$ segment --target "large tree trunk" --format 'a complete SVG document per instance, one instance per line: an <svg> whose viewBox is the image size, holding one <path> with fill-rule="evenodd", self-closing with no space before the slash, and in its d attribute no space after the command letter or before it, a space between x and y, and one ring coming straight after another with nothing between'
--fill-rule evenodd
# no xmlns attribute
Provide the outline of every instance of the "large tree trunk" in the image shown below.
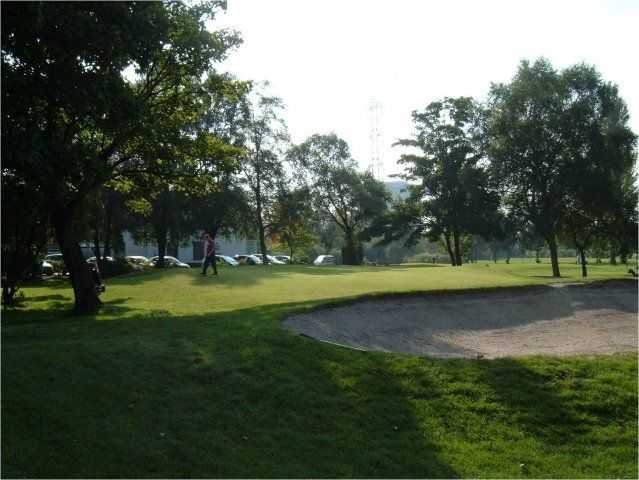
<svg viewBox="0 0 639 480"><path fill-rule="evenodd" d="M216 235L217 229L215 229L212 234L211 237L213 244L213 249L212 264L214 275L218 275L217 266L217 254Z"/></svg>
<svg viewBox="0 0 639 480"><path fill-rule="evenodd" d="M263 219L261 191L260 185L258 183L256 190L256 207L258 232L260 245L260 252L262 256L263 264L265 266L269 264L267 253L265 237L265 229Z"/></svg>
<svg viewBox="0 0 639 480"><path fill-rule="evenodd" d="M103 272L103 254L100 247L100 238L98 228L94 232L94 246L93 248L96 259L97 267L100 273ZM106 252L104 255L106 256Z"/></svg>
<svg viewBox="0 0 639 480"><path fill-rule="evenodd" d="M535 263L539 264L540 262L541 264L540 256L540 252L541 248L537 247L535 250Z"/></svg>
<svg viewBox="0 0 639 480"><path fill-rule="evenodd" d="M627 264L628 251L627 248L622 248L620 251L620 262L625 265Z"/></svg>
<svg viewBox="0 0 639 480"><path fill-rule="evenodd" d="M348 265L359 265L361 262L358 245L356 240L352 232L346 230L345 235L345 244L342 250L342 260L343 264Z"/></svg>
<svg viewBox="0 0 639 480"><path fill-rule="evenodd" d="M557 244L554 235L546 239L549 247L551 260L552 270L553 277L560 277L560 273L559 269L558 258Z"/></svg>
<svg viewBox="0 0 639 480"><path fill-rule="evenodd" d="M456 266L456 260L451 245L450 234L447 232L442 234L444 239L446 248L448 253L450 257L451 264L452 266Z"/></svg>
<svg viewBox="0 0 639 480"><path fill-rule="evenodd" d="M2 284L2 304L8 306L13 305L15 300L15 295L19 289L17 280L13 279L6 279Z"/></svg>
<svg viewBox="0 0 639 480"><path fill-rule="evenodd" d="M617 255L616 247L613 245L611 245L610 252L610 265L617 265L616 257Z"/></svg>
<svg viewBox="0 0 639 480"><path fill-rule="evenodd" d="M260 248L262 256L263 263L264 265L268 265L269 261L267 257L267 252L265 238L265 229L262 222L260 217L259 226Z"/></svg>
<svg viewBox="0 0 639 480"><path fill-rule="evenodd" d="M167 244L167 248L168 254L173 256L178 259L179 247L179 242L175 241L172 239L170 239Z"/></svg>
<svg viewBox="0 0 639 480"><path fill-rule="evenodd" d="M585 253L585 248L579 245L576 245L580 256L581 269L582 273L582 277L586 278L587 276L587 263Z"/></svg>
<svg viewBox="0 0 639 480"><path fill-rule="evenodd" d="M167 234L165 228L157 228L156 231L156 237L158 248L158 260L156 263L157 268L165 268L165 260L167 240Z"/></svg>
<svg viewBox="0 0 639 480"><path fill-rule="evenodd" d="M462 266L462 257L460 245L460 236L461 236L457 230L453 231L454 248L455 262L455 266Z"/></svg>
<svg viewBox="0 0 639 480"><path fill-rule="evenodd" d="M110 203L107 202L105 211L104 232L104 236L103 257L111 256L111 250L112 228L112 223L111 218L112 216L111 212Z"/></svg>
<svg viewBox="0 0 639 480"><path fill-rule="evenodd" d="M79 243L74 237L72 233L72 229L71 220L73 212L68 209L60 209L54 216L53 220L56 237L60 247L66 267L69 271L74 292L75 300L74 312L77 314L93 314L98 312L101 302L96 291L95 285L91 273L82 253Z"/></svg>

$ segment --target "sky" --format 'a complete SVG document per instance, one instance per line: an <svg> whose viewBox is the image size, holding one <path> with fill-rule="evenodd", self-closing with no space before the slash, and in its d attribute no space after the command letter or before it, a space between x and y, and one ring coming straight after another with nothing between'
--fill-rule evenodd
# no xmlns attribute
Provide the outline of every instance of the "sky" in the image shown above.
<svg viewBox="0 0 639 480"><path fill-rule="evenodd" d="M402 171L396 163L402 148L391 146L397 139L411 137L411 111L422 109L430 102L446 96L472 96L479 100L485 99L491 82L509 82L522 59L548 58L558 70L581 61L595 65L605 80L616 83L630 110L632 129L639 134L639 0L541 0L529 1L513 0L449 1L407 0L382 1L368 0L228 0L228 10L213 21L212 28L232 28L241 32L244 43L217 68L243 79L270 82L270 92L282 98L287 107L284 114L293 143L300 143L312 134L334 132L348 142L353 156L364 170L371 160L372 101L382 104L378 123L385 177Z"/></svg>

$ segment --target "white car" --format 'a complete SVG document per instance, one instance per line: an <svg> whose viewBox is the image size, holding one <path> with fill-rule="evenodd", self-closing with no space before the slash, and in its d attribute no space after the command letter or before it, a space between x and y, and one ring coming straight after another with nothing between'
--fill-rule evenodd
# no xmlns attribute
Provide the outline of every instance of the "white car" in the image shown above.
<svg viewBox="0 0 639 480"><path fill-rule="evenodd" d="M42 274L45 275L53 275L54 273L54 268L52 264L45 260L45 261L42 262Z"/></svg>
<svg viewBox="0 0 639 480"><path fill-rule="evenodd" d="M291 257L287 255L274 255L275 258L284 263L289 264L291 260Z"/></svg>
<svg viewBox="0 0 639 480"><path fill-rule="evenodd" d="M244 254L238 254L233 258L241 265L258 265L262 264L262 261L260 257L254 255Z"/></svg>
<svg viewBox="0 0 639 480"><path fill-rule="evenodd" d="M149 263L149 259L147 257L143 256L125 256L126 260L133 264L140 265L146 265Z"/></svg>
<svg viewBox="0 0 639 480"><path fill-rule="evenodd" d="M282 261L271 255L266 255L266 257L269 263L277 265L282 265L286 263ZM264 259L264 258L262 254L256 253L252 255L259 258L263 263Z"/></svg>
<svg viewBox="0 0 639 480"><path fill-rule="evenodd" d="M231 266L235 267L239 265L238 261L229 256L223 255L216 255L216 259L218 262L222 262L230 266Z"/></svg>
<svg viewBox="0 0 639 480"><path fill-rule="evenodd" d="M320 255L314 260L313 264L317 266L324 265L335 265L335 257L331 255Z"/></svg>
<svg viewBox="0 0 639 480"><path fill-rule="evenodd" d="M165 267L192 268L187 263L182 262L176 258L171 256L164 256L164 261ZM159 258L158 256L154 256L149 259L150 265L155 266Z"/></svg>
<svg viewBox="0 0 639 480"><path fill-rule="evenodd" d="M95 256L87 258L85 262L95 264L97 260ZM105 256L107 257L103 257L103 261L111 262L115 262L114 261L113 257L109 256Z"/></svg>

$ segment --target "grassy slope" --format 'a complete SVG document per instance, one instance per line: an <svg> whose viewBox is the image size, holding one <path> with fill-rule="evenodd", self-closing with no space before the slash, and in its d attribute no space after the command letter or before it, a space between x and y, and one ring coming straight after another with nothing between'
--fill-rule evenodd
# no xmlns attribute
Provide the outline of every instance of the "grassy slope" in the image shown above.
<svg viewBox="0 0 639 480"><path fill-rule="evenodd" d="M455 269L449 267L327 268L294 267L225 269L219 278L197 276L196 271L158 272L110 280L103 315L76 320L65 313L72 296L65 286L26 288L28 303L21 311L3 312L2 347L2 476L252 477L319 476L397 477L468 476L515 477L637 477L637 361L634 355L563 359L538 357L489 361L447 361L345 350L292 335L279 327L281 315L331 299L375 292L501 286L548 282L549 265L521 264L481 264ZM626 276L623 267L591 266L591 279ZM577 265L562 264L563 280L578 280Z"/></svg>

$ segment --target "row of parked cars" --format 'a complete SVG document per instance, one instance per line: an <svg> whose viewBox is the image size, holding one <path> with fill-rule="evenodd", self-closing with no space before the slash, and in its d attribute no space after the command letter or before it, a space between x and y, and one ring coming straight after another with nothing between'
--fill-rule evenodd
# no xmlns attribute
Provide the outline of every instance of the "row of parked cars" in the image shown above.
<svg viewBox="0 0 639 480"><path fill-rule="evenodd" d="M64 264L62 253L50 253L44 257L42 264L42 273L45 275L53 275L56 270L54 264L62 265L62 274L68 273ZM141 270L146 267L154 267L160 257L156 256L149 258L142 256L126 256L125 260L132 266L134 270ZM171 267L190 268L190 266L174 257L170 256L165 256L165 265ZM97 265L97 258L94 256L86 259L87 264ZM114 258L110 256L105 256L103 262L115 262Z"/></svg>
<svg viewBox="0 0 639 480"><path fill-rule="evenodd" d="M235 267L241 265L259 265L264 263L264 256L257 253L255 254L238 254L233 257L225 255L216 255L216 259L218 263L224 264ZM158 256L148 258L144 256L126 256L125 260L137 270L140 270L146 267L153 267L157 264ZM61 253L51 253L46 255L42 264L42 273L45 275L53 275L55 271L54 264L58 263L63 265L63 257ZM189 264L183 262L172 256L164 256L164 262L166 267L191 268ZM290 263L290 257L286 255L266 255L269 264L282 265ZM335 257L331 255L320 255L314 260L314 265L328 265L335 264ZM95 256L87 259L87 263L94 265L98 262ZM112 257L108 256L103 260L110 263L115 261ZM66 269L62 272L66 274Z"/></svg>

